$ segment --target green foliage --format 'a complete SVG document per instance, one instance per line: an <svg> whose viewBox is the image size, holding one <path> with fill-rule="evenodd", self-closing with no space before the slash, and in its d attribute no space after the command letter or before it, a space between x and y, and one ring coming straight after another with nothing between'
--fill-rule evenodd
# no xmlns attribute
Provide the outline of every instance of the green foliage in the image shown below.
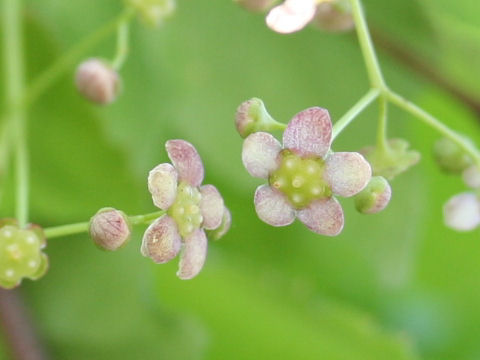
<svg viewBox="0 0 480 360"><path fill-rule="evenodd" d="M285 119L305 108L318 105L329 109L334 123L369 87L358 45L351 34L327 34L310 29L284 37L267 30L262 16L249 14L229 1L180 1L175 15L156 31L138 24L132 27L130 55L122 71L124 90L114 105L100 110L81 99L72 86L73 71L39 100L30 113L29 121L32 168L32 220L45 226L86 220L103 206L112 206L131 214L154 210L146 186L147 171L166 159L164 144L168 138L182 138L194 143L204 161L208 183L216 184L233 214L232 230L221 241L211 243L205 271L188 283L174 277L176 263L155 266L139 254L142 229L136 229L128 246L115 253L99 252L86 235L49 241L47 250L52 266L42 281L25 284L23 289L42 337L53 359L165 358L170 359L406 359L465 360L477 358L480 350L476 328L480 319L480 270L478 232L458 234L442 226L441 204L463 188L460 179L443 175L429 157L433 143L432 131L393 107L389 113L389 136L406 138L424 155L421 163L392 182L393 198L384 212L367 218L355 212L352 200L342 200L346 221L344 233L333 239L317 236L298 224L288 228L272 228L257 219L253 207L253 191L260 182L248 176L239 159L242 141L234 128L234 111L241 102L254 96L263 98L276 119ZM475 31L464 31L458 20L470 13L466 27L475 24L478 5L469 1L364 1L371 27L429 60L429 66L441 72L474 97L478 92L478 66L471 65L480 50ZM28 70L30 79L81 38L121 11L121 1L26 1ZM393 57L380 56L389 84L478 142L478 119L463 105L423 81ZM374 142L376 113L371 109L360 116L333 144L335 151L354 151ZM90 52L89 56L109 57L113 52L113 39ZM11 215L11 201L9 194L1 205L2 215Z"/></svg>

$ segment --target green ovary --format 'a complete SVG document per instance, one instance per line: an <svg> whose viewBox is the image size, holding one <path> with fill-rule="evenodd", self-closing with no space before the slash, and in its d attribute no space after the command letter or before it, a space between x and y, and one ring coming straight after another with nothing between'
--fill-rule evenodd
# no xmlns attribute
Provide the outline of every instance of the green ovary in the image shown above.
<svg viewBox="0 0 480 360"><path fill-rule="evenodd" d="M189 236L195 229L199 228L203 220L203 216L201 214L200 205L201 195L198 189L182 182L179 185L177 189L177 195L175 200L171 207L168 209L167 214L174 219L178 227L179 232L182 237Z"/></svg>
<svg viewBox="0 0 480 360"><path fill-rule="evenodd" d="M297 209L304 208L314 200L331 197L332 193L330 188L323 178L325 164L323 160L319 158L302 158L287 150L281 152L281 163L277 170L271 173L269 179L269 185L286 195L290 203Z"/></svg>

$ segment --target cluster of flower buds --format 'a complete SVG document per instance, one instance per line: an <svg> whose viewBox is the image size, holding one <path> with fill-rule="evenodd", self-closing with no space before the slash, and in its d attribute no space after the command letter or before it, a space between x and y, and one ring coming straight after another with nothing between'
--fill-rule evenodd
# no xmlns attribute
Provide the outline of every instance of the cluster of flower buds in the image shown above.
<svg viewBox="0 0 480 360"><path fill-rule="evenodd" d="M268 180L268 184L257 187L254 198L255 208L260 219L273 226L281 226L290 225L296 217L311 230L322 235L334 236L340 233L344 224L344 217L342 208L335 196L350 197L359 194L357 209L364 213L374 213L384 209L390 200L391 188L382 177L371 182L371 166L359 152L332 152L330 148L332 140L332 125L328 111L318 107L313 107L300 112L289 122L283 134L283 145L269 133L263 131L274 121L268 114L259 99L254 98L243 103L238 108L235 121L237 129L242 137L248 134L243 144L242 161L250 175Z"/></svg>
<svg viewBox="0 0 480 360"><path fill-rule="evenodd" d="M474 229L480 225L480 169L466 153L459 146L449 139L445 138L440 138L434 145L433 153L434 158L441 169L446 172L452 174L461 175L464 182L471 190L452 196L446 203L443 209L444 221L447 226L458 231L469 231ZM464 137L468 143L473 144L468 138Z"/></svg>
<svg viewBox="0 0 480 360"><path fill-rule="evenodd" d="M262 12L271 8L266 18L266 22L269 28L279 33L292 33L300 30L310 23L323 30L332 31L344 31L352 29L354 25L350 4L348 0L286 0L280 5L270 8L278 1L274 0L236 0L241 6L250 11L257 12Z"/></svg>
<svg viewBox="0 0 480 360"><path fill-rule="evenodd" d="M203 267L207 253L207 231L212 239L218 239L228 231L231 221L231 214L224 204L223 198L214 185L201 185L204 177L204 168L200 156L193 145L183 140L169 140L166 144L167 153L172 163L162 163L150 171L148 179L148 188L152 196L153 204L167 213L154 221L147 229L144 234L141 249L142 254L157 263L165 263L175 258L181 249L178 277L182 279L190 279L196 276Z"/></svg>
<svg viewBox="0 0 480 360"><path fill-rule="evenodd" d="M116 98L121 88L119 75L105 61L95 58L91 58L81 63L76 70L75 81L76 87L80 94L92 102L101 105L106 105L112 103Z"/></svg>
<svg viewBox="0 0 480 360"><path fill-rule="evenodd" d="M5 219L0 221L0 286L9 289L18 286L24 277L35 280L43 276L46 272L48 268L48 257L41 251L46 245L45 237L41 228L35 225L31 225L24 229L19 228L15 220Z"/></svg>

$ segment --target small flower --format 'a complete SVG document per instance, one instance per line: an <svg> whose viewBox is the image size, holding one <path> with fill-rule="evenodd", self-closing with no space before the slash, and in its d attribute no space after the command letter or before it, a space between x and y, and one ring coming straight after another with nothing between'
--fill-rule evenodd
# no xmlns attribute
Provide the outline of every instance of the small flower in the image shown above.
<svg viewBox="0 0 480 360"><path fill-rule="evenodd" d="M465 184L471 188L476 189L480 188L480 168L476 165L471 165L462 172L462 178Z"/></svg>
<svg viewBox="0 0 480 360"><path fill-rule="evenodd" d="M267 26L276 32L286 34L295 32L302 29L314 18L316 11L317 1L313 0L285 0L282 4L271 9L266 18Z"/></svg>
<svg viewBox="0 0 480 360"><path fill-rule="evenodd" d="M131 231L127 216L122 211L111 208L102 208L91 218L89 226L89 234L96 245L103 250L114 251L120 248L126 244L130 238Z"/></svg>
<svg viewBox="0 0 480 360"><path fill-rule="evenodd" d="M339 0L335 1L324 1L318 4L315 16L311 22L313 25L325 31L336 32L348 31L354 28L354 22L352 14L351 7L349 0Z"/></svg>
<svg viewBox="0 0 480 360"><path fill-rule="evenodd" d="M330 151L332 132L332 125L328 111L318 107L313 107L296 114L288 124L283 136L283 147L270 133L258 132L249 135L243 143L242 160L248 172L255 177L268 179L268 184L259 186L256 191L254 199L256 211L261 220L273 226L285 226L291 224L296 217L311 230L320 234L333 236L340 233L344 224L343 211L334 195L349 197L358 193L367 185L371 176L371 167L361 154L354 152L342 152L334 153Z"/></svg>
<svg viewBox="0 0 480 360"><path fill-rule="evenodd" d="M46 241L42 229L38 226L34 225L30 225L25 229L20 229L14 220L10 221L5 219L0 222L0 286L7 289L13 288L19 285L24 277L35 280L43 276L48 268L48 257L41 251L46 245Z"/></svg>
<svg viewBox="0 0 480 360"><path fill-rule="evenodd" d="M118 74L108 65L100 59L93 58L87 60L80 64L76 71L75 83L78 90L84 97L93 102L102 105L108 104L114 101L120 89L120 80Z"/></svg>
<svg viewBox="0 0 480 360"><path fill-rule="evenodd" d="M239 134L243 138L245 138L252 133L260 131L268 131L282 129L284 125L279 123L273 119L266 109L262 100L258 98L251 98L240 105L237 109L235 116L235 125Z"/></svg>
<svg viewBox="0 0 480 360"><path fill-rule="evenodd" d="M385 147L381 147L369 146L362 149L361 152L372 166L373 175L385 177L386 179L391 180L406 170L420 161L420 154L416 151L409 149L409 143L403 139L389 139Z"/></svg>
<svg viewBox="0 0 480 360"><path fill-rule="evenodd" d="M179 270L176 274L182 279L191 279L199 273L205 261L207 250L207 238L205 230L214 230L222 227L227 212L221 195L213 185L206 185L200 186L204 177L204 168L200 157L193 145L183 140L169 140L166 144L166 149L169 157L173 164L165 163L159 165L149 172L148 187L155 205L167 213L155 221L147 229L143 237L141 251L144 256L149 257L156 263L165 263L172 259L183 249L180 258Z"/></svg>
<svg viewBox="0 0 480 360"><path fill-rule="evenodd" d="M470 192L467 192L458 194L449 199L444 206L443 211L445 224L452 229L460 231L469 231L475 229L480 223L480 201L477 195Z"/></svg>
<svg viewBox="0 0 480 360"><path fill-rule="evenodd" d="M390 201L392 192L391 188L387 180L380 176L372 177L367 186L360 192L355 196L354 201L356 209L360 212L366 214L372 214L377 213L385 209Z"/></svg>

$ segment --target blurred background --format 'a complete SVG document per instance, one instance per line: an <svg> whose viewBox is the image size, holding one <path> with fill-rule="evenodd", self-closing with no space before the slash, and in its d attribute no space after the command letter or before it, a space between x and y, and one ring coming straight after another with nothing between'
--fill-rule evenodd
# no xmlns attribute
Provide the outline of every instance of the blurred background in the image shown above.
<svg viewBox="0 0 480 360"><path fill-rule="evenodd" d="M38 282L25 281L19 290L41 341L51 359L312 359L345 360L402 359L469 360L480 359L480 240L478 232L457 233L446 228L442 221L442 205L449 197L466 189L459 178L443 174L432 161L431 148L438 135L414 118L392 107L389 116L389 135L408 139L412 147L422 153L422 162L393 181L393 198L387 210L371 217L355 212L352 199L341 199L346 219L345 230L335 238L317 236L298 223L285 228L271 228L256 217L253 205L253 191L262 182L249 176L241 162L242 141L232 124L237 105L253 96L263 98L270 113L284 123L300 110L314 105L328 108L335 123L368 89L366 72L354 32L333 34L309 28L292 35L279 35L266 28L263 15L248 13L229 0L179 0L176 15L155 31L135 21L131 28L130 55L122 71L123 91L116 103L103 109L87 103L74 91L72 70L41 97L29 112L29 138L31 161L31 221L44 227L86 220L101 207L112 206L134 215L155 210L145 184L148 170L167 159L164 144L167 139L181 138L195 144L204 161L207 183L215 184L223 195L234 221L230 232L218 242L211 242L205 268L195 280L181 281L175 276L178 260L158 266L138 253L144 228L136 227L130 244L116 253L99 252L85 234L49 240L47 251L51 266L46 276ZM480 4L473 0L363 0L388 85L478 143L480 139ZM25 0L25 12L28 79L32 79L75 43L122 11L120 0L43 1ZM332 146L335 151L355 151L374 142L378 114L374 105L341 134ZM114 37L92 50L87 56L112 57L115 43ZM0 208L2 217L12 215L12 183ZM5 336L0 337L0 359L10 359Z"/></svg>

